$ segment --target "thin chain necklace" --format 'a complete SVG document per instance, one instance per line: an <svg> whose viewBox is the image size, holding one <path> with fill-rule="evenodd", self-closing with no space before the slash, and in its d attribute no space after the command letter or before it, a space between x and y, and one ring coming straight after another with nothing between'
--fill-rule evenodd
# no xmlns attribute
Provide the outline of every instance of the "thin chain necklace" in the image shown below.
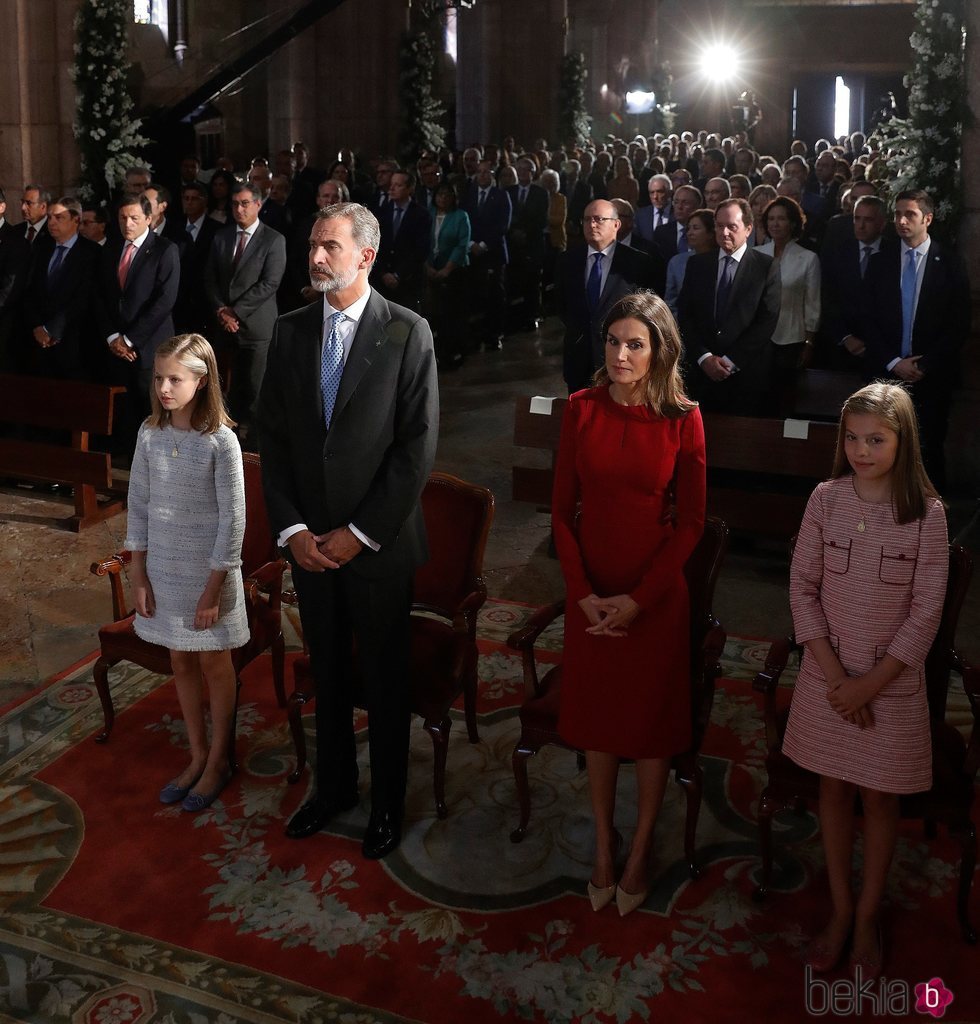
<svg viewBox="0 0 980 1024"><path fill-rule="evenodd" d="M172 443L173 447L172 448L171 457L175 458L179 456L179 445L177 439L176 432L172 426L170 428Z"/></svg>

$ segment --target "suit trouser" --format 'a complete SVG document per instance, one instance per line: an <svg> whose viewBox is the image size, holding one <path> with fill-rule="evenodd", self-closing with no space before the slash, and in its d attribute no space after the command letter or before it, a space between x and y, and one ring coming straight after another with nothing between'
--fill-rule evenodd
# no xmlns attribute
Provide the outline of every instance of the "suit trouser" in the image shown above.
<svg viewBox="0 0 980 1024"><path fill-rule="evenodd" d="M316 687L315 717L317 749L316 774L317 792L322 800L343 799L357 788L358 774L353 716L354 705L366 708L368 714L372 809L400 814L405 796L410 729L410 616L413 578L410 573L372 580L358 575L349 567L314 574L293 566L293 578L299 600L300 615Z"/></svg>
<svg viewBox="0 0 980 1024"><path fill-rule="evenodd" d="M232 347L231 360L231 377L228 398L229 411L233 419L241 426L249 426L254 422L255 409L265 370L270 339L252 340L243 341L233 336L231 342Z"/></svg>
<svg viewBox="0 0 980 1024"><path fill-rule="evenodd" d="M922 458L927 473L937 490L941 493L946 489L946 471L944 451L953 390L952 383L947 379L927 376L923 380L913 384L910 389L918 420Z"/></svg>

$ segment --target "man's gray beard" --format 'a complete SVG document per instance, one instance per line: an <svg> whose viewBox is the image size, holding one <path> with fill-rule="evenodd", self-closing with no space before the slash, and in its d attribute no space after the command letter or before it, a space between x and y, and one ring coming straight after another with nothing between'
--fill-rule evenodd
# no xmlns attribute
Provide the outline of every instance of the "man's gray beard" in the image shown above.
<svg viewBox="0 0 980 1024"><path fill-rule="evenodd" d="M331 278L310 276L311 287L320 294L327 294L337 292L350 287L354 282L358 273L357 268L353 268L346 274L333 274Z"/></svg>

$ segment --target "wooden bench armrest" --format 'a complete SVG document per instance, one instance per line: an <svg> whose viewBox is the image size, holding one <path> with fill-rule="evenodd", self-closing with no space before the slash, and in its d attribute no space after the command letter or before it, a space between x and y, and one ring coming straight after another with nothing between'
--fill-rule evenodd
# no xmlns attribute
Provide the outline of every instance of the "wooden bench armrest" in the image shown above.
<svg viewBox="0 0 980 1024"><path fill-rule="evenodd" d="M244 587L249 600L254 603L260 590L268 593L271 607L279 607L281 600L281 590L283 575L289 564L283 559L278 559L264 564L250 574L244 581Z"/></svg>
<svg viewBox="0 0 980 1024"><path fill-rule="evenodd" d="M565 600L561 599L549 605L542 607L535 611L525 625L508 636L506 643L513 650L524 651L532 649L538 637L551 623L565 613Z"/></svg>
<svg viewBox="0 0 980 1024"><path fill-rule="evenodd" d="M753 688L764 695L764 714L767 748L771 754L780 748L782 739L779 729L776 702L776 692L782 673L786 669L790 654L799 647L792 637L777 639L771 644L762 670L758 673L753 681Z"/></svg>
<svg viewBox="0 0 980 1024"><path fill-rule="evenodd" d="M953 651L952 669L961 675L964 690L969 701L973 718L973 723L964 764L964 772L971 779L975 779L980 766L980 670L965 659L959 651Z"/></svg>
<svg viewBox="0 0 980 1024"><path fill-rule="evenodd" d="M124 589L122 581L122 569L131 563L132 553L127 550L116 553L99 562L95 562L90 565L90 572L97 576L108 576L110 581L114 621L119 621L131 614L126 604Z"/></svg>

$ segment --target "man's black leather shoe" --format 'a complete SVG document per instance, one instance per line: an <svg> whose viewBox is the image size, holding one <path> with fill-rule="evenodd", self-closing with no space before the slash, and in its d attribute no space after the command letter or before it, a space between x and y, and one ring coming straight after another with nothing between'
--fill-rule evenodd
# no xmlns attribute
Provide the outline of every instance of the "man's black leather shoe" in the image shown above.
<svg viewBox="0 0 980 1024"><path fill-rule="evenodd" d="M401 839L401 826L400 819L389 811L372 812L362 845L362 853L365 858L373 860L382 859L397 848Z"/></svg>
<svg viewBox="0 0 980 1024"><path fill-rule="evenodd" d="M306 838L320 831L329 820L338 814L352 809L358 805L359 798L356 792L342 799L321 799L317 796L303 804L289 821L285 829L286 836L295 839Z"/></svg>

